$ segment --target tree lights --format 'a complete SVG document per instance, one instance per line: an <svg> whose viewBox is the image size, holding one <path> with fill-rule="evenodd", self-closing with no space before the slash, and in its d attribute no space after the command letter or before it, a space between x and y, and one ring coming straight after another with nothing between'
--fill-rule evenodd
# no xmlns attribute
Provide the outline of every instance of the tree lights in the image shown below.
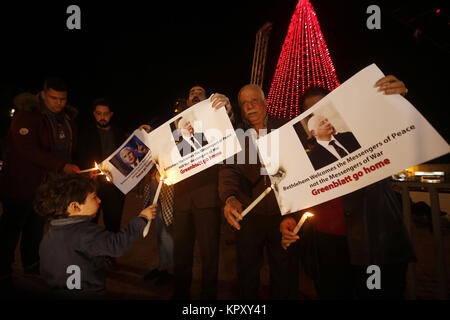
<svg viewBox="0 0 450 320"><path fill-rule="evenodd" d="M267 100L268 102L268 113L276 117L293 119L301 112L301 106L299 106L299 99L308 87L315 86L319 86L331 90L335 89L339 84L334 67L314 10L309 0L299 0L289 26L288 30L277 65Z"/></svg>

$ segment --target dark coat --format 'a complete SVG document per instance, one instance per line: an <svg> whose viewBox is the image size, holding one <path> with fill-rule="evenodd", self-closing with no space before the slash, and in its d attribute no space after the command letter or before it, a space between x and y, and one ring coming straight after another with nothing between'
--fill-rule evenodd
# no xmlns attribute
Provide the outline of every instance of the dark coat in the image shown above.
<svg viewBox="0 0 450 320"><path fill-rule="evenodd" d="M225 164L220 167L219 176L219 184L218 188L221 201L225 203L226 199L231 196L235 196L243 205L244 209L268 187L272 184L268 175L261 175L261 164L257 155L256 158L256 163L251 164L250 154L257 154L256 148L250 138L246 136L245 141L241 141L242 151L234 156L234 164ZM274 192L270 192L252 211L252 214L261 214L270 215L274 214L281 215L280 210L275 197ZM275 118L269 116L267 123L268 132L281 126L288 121ZM245 164L238 164L238 159L245 159ZM240 127L245 130L249 127L243 123Z"/></svg>
<svg viewBox="0 0 450 320"><path fill-rule="evenodd" d="M71 265L75 265L79 267L81 271L81 291L97 291L104 290L105 286L105 273L104 256L118 257L123 255L139 237L146 225L146 219L137 217L130 221L127 226L117 233L109 232L104 228L92 222L90 218L86 217L73 217L71 218L53 220L50 225L49 231L44 237L40 245L39 256L40 254L40 272L43 279L54 289L67 289L67 279L71 275L67 273L67 268Z"/></svg>
<svg viewBox="0 0 450 320"><path fill-rule="evenodd" d="M338 160L333 154L328 151L328 150L318 143L316 143L313 148L308 154L311 161L315 170L317 170ZM361 147L357 140L351 132L345 132L341 133L337 133L334 137L338 142L342 144L349 153L353 152Z"/></svg>
<svg viewBox="0 0 450 320"><path fill-rule="evenodd" d="M29 94L21 94L27 97L19 104L15 103L18 108L17 112L12 120L6 139L5 160L3 168L0 175L0 193L4 196L23 201L32 201L36 190L46 174L51 171L58 171L63 169L66 161L51 153L56 141L55 133L49 120L45 113L45 106L39 96ZM67 105L62 112L64 112L64 118L69 129L71 148L72 154L77 144L77 129L74 120L77 113L76 109Z"/></svg>
<svg viewBox="0 0 450 320"><path fill-rule="evenodd" d="M355 265L361 265L403 263L416 261L415 255L410 238L404 225L400 203L393 190L388 178L341 197L343 205L350 262ZM311 264L314 259L314 249L317 251L314 228L308 227L298 244L303 250L307 250L304 263ZM291 215L299 220L300 214L296 213Z"/></svg>
<svg viewBox="0 0 450 320"><path fill-rule="evenodd" d="M76 162L82 170L85 169L92 168L94 161L98 163L102 162L104 159L102 153L101 142L97 127L93 123L91 125L82 130L80 130L79 147L76 154ZM111 125L111 129L114 134L114 144L116 149L124 142L127 137L125 131L115 125Z"/></svg>

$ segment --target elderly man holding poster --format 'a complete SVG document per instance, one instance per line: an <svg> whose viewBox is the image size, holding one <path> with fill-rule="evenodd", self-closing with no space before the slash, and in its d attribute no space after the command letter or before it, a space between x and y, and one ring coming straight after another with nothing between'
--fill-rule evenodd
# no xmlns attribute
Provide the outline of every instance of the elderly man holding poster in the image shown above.
<svg viewBox="0 0 450 320"><path fill-rule="evenodd" d="M320 204L305 210L314 213L314 218L309 220L302 230L300 240L290 250L298 250L304 270L313 280L318 294L321 299L386 298L402 299L404 293L407 267L409 262L416 261L411 242L402 221L402 215L399 203L388 180L383 180L367 187L341 197ZM282 243L285 249L300 238L293 230L303 211L286 216L281 223ZM407 90L403 83L391 75L381 79L375 84L386 94L406 94ZM303 107L307 110L329 93L320 88L309 88L303 96ZM369 265L376 265L380 268L382 283L380 290L369 290L366 283L370 274L365 273ZM323 154L329 153L320 144L318 153Z"/></svg>
<svg viewBox="0 0 450 320"><path fill-rule="evenodd" d="M253 140L248 136L244 147L241 142L242 152L236 156L234 163L221 166L219 173L219 196L225 204L224 213L226 220L235 228L239 230L236 235L237 264L240 298L245 299L258 299L260 276L260 269L263 263L264 251L265 246L268 251L270 270L270 299L295 299L297 295L298 277L298 271L296 261L291 257L291 253L283 250L280 245L281 237L279 230L281 215L273 192L268 192L262 199L243 220L241 214L243 206L248 206L256 198L271 186L270 178L261 175L261 165L257 156L255 161L251 161L251 156L257 152ZM265 98L261 88L256 85L246 85L239 91L238 100L244 121L240 127L245 130L252 129L262 133L265 129L269 131L282 125L283 121L267 115ZM238 163L236 159L245 159L245 163ZM242 219L241 223L236 221Z"/></svg>

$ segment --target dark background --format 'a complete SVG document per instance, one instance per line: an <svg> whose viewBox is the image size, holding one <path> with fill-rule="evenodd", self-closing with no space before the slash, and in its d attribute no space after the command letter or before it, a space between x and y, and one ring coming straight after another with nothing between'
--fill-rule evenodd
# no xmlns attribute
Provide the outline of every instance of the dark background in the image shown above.
<svg viewBox="0 0 450 320"><path fill-rule="evenodd" d="M256 32L267 20L273 23L267 61L264 89L267 95L291 17L298 0L279 0L275 1L214 1L205 2L145 1L92 2L82 1L29 2L15 1L3 2L0 12L1 69L0 76L0 117L2 142L10 120L9 115L14 95L24 91L38 92L42 87L44 78L49 75L60 75L69 83L69 103L80 109L79 126L84 126L91 116L90 103L96 97L107 96L115 103L115 120L131 131L140 124L150 122L157 124L169 119L177 98L185 97L192 84L203 84L210 93L219 92L228 96L237 109L236 95L240 87L250 81L250 77ZM449 12L440 1L405 2L399 1L343 1L311 0L338 76L341 83L369 64L376 63L385 74L394 74L406 83L409 90L407 97L448 142L449 138L447 103L449 64ZM66 29L67 7L75 3L81 7L81 30ZM381 9L381 30L370 30L366 28L367 6L377 4ZM449 155L432 162L449 162ZM421 36L413 36L416 29L421 29Z"/></svg>

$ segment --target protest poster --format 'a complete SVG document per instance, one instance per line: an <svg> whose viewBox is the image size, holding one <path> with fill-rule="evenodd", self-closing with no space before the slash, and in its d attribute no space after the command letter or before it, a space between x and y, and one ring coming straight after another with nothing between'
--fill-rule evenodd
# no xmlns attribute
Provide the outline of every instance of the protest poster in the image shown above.
<svg viewBox="0 0 450 320"><path fill-rule="evenodd" d="M377 66L372 64L356 74L308 110L278 129L257 140L259 154L273 183L277 200L283 215L316 205L344 195L386 178L397 172L446 154L450 151L449 145L417 110L402 95L385 95L374 88L375 82L384 76ZM333 142L329 141L334 136Z"/></svg>
<svg viewBox="0 0 450 320"><path fill-rule="evenodd" d="M126 195L152 168L154 164L153 161L151 145L151 141L148 134L143 129L137 129L132 134L123 144L99 165L99 167L103 173L107 175L116 186Z"/></svg>
<svg viewBox="0 0 450 320"><path fill-rule="evenodd" d="M214 109L210 98L198 103L177 115L156 129L152 130L149 134L149 139L151 147L153 161L157 163L161 174L167 178L169 183L174 184L214 165L235 154L241 150L241 146L226 112L225 108Z"/></svg>

